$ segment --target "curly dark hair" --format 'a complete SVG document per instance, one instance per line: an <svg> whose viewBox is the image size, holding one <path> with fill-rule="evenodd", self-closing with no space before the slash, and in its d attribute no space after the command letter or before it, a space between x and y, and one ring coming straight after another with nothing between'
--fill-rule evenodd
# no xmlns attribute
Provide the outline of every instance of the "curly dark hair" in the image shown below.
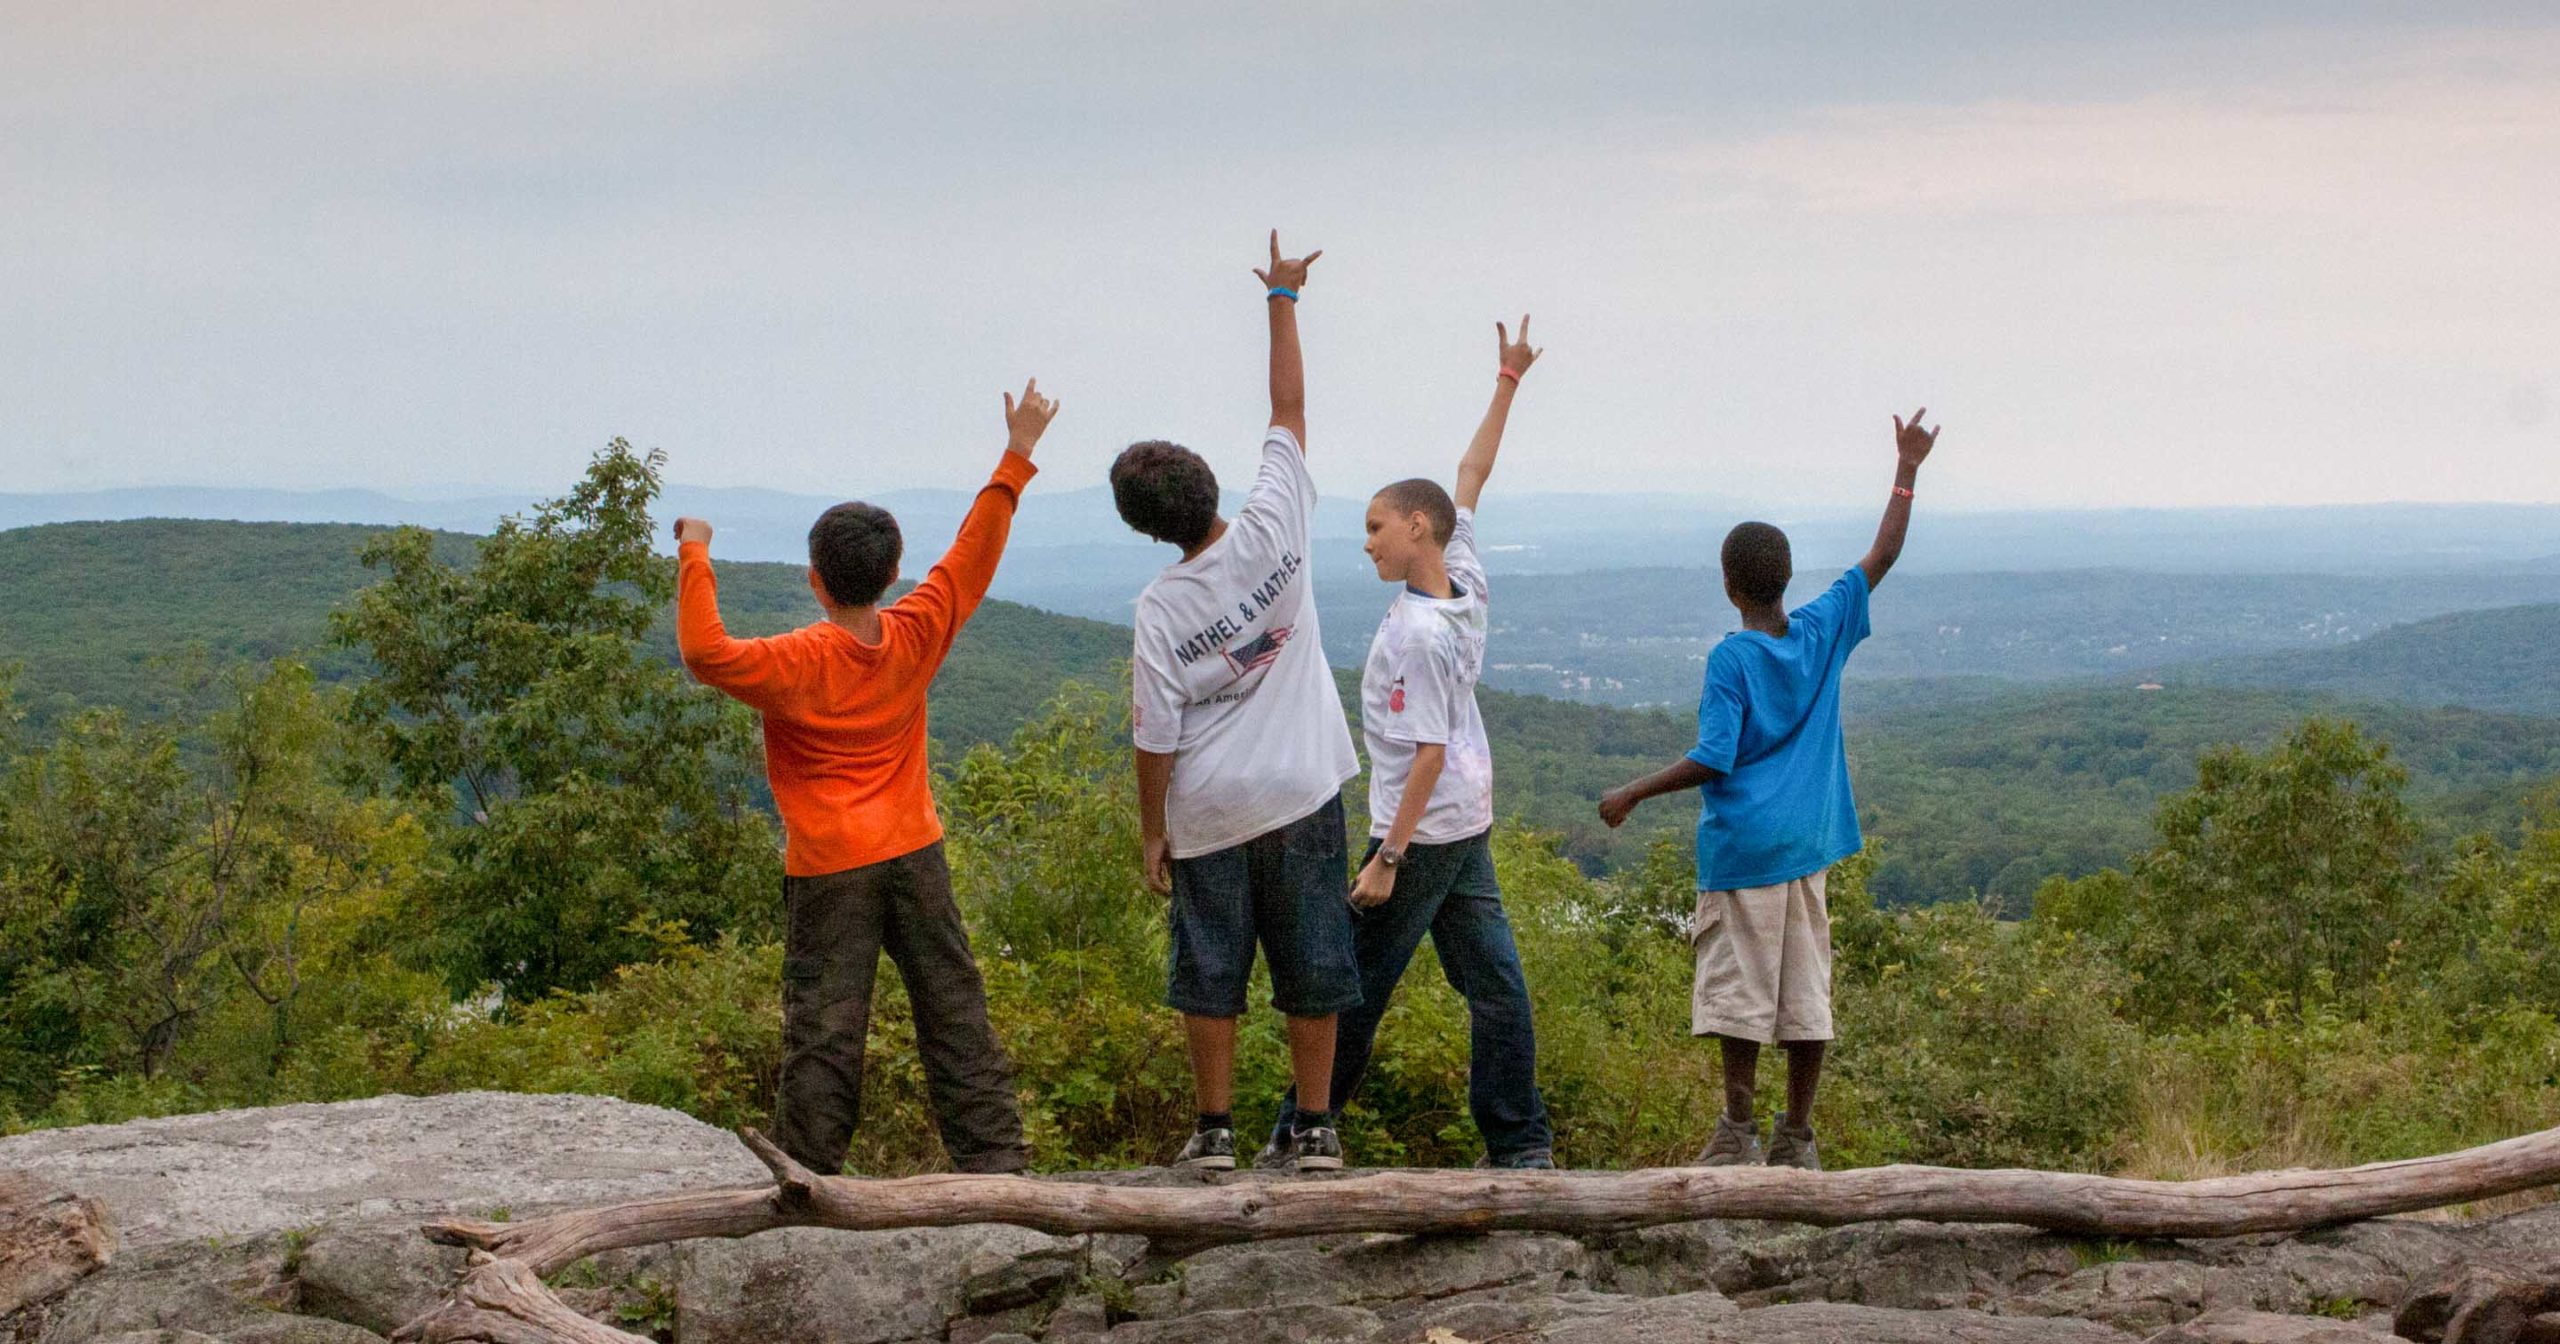
<svg viewBox="0 0 2560 1344"><path fill-rule="evenodd" d="M1131 528L1156 540L1173 544L1188 552L1201 543L1217 520L1219 492L1213 471L1201 456L1177 444L1160 440L1135 443L1119 454L1108 475L1118 513Z"/></svg>
<svg viewBox="0 0 2560 1344"><path fill-rule="evenodd" d="M1745 601L1759 605L1780 602L1792 577L1791 547L1785 533L1774 525L1755 521L1743 523L1732 529L1722 544L1721 563L1728 591Z"/></svg>
<svg viewBox="0 0 2560 1344"><path fill-rule="evenodd" d="M876 602L896 576L904 544L898 523L888 511L863 502L847 502L826 510L813 525L808 536L809 562L828 594L840 606L865 606Z"/></svg>
<svg viewBox="0 0 2560 1344"><path fill-rule="evenodd" d="M1392 483L1378 491L1375 497L1384 501L1398 515L1421 514L1428 520L1435 545L1446 546L1456 527L1456 509L1453 501L1445 489L1436 482L1427 478L1413 478Z"/></svg>

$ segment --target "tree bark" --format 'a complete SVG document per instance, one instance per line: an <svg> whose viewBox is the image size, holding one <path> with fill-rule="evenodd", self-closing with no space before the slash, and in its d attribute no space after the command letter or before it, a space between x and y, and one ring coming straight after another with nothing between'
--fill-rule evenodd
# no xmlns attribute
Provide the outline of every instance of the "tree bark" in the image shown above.
<svg viewBox="0 0 2560 1344"><path fill-rule="evenodd" d="M104 1264L114 1255L116 1241L106 1209L96 1200L75 1195L20 1171L0 1171L0 1317L59 1293Z"/></svg>
<svg viewBox="0 0 2560 1344"><path fill-rule="evenodd" d="M813 1175L752 1129L740 1137L776 1177L773 1186L683 1193L509 1223L451 1220L426 1225L431 1241L474 1248L520 1275L504 1285L511 1301L537 1295L563 1313L538 1280L596 1252L696 1237L739 1237L786 1225L868 1230L1003 1223L1055 1234L1138 1234L1178 1255L1230 1243L1331 1233L1476 1233L1517 1229L1585 1235L1712 1218L1785 1221L1827 1226L1892 1219L2024 1225L2089 1237L2200 1238L2298 1230L2475 1200L2560 1182L2560 1127L2456 1153L2335 1170L2296 1170L2175 1183L2020 1170L1979 1171L1903 1166L1823 1173L1764 1167L1681 1168L1598 1174L1507 1171L1394 1171L1334 1179L1246 1180L1178 1186L1125 1186L995 1175L942 1175L886 1180ZM623 1334L416 1333L457 1305L405 1328L401 1337L441 1344L485 1340L500 1344L579 1344L632 1338ZM499 1302L495 1270L475 1269L464 1284Z"/></svg>
<svg viewBox="0 0 2560 1344"><path fill-rule="evenodd" d="M392 1338L400 1344L651 1344L647 1339L595 1322L568 1308L521 1262L474 1255L453 1297L440 1308L401 1327Z"/></svg>
<svg viewBox="0 0 2560 1344"><path fill-rule="evenodd" d="M1895 1219L2024 1225L2091 1237L2194 1238L2297 1230L2482 1199L2560 1181L2560 1128L2460 1152L2335 1170L2297 1170L2174 1183L2022 1170L1979 1171L1903 1166L1820 1173L1760 1167L1683 1168L1597 1174L1502 1171L1393 1171L1345 1178L1164 1187L1115 1186L1017 1176L941 1175L885 1180L814 1176L751 1130L742 1139L776 1175L776 1186L680 1194L510 1223L447 1221L427 1225L429 1239L525 1261L546 1274L600 1251L687 1237L734 1237L794 1224L861 1230L1005 1223L1054 1234L1131 1233L1195 1246L1341 1232L1443 1233L1527 1230L1589 1235L1715 1217L1830 1225Z"/></svg>

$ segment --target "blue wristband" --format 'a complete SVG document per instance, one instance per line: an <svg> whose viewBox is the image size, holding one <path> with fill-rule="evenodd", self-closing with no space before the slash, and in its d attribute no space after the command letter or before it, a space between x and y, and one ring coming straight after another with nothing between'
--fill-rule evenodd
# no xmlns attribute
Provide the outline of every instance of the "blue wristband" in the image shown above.
<svg viewBox="0 0 2560 1344"><path fill-rule="evenodd" d="M1295 303L1299 298L1298 293L1292 288L1273 286L1267 293L1267 298L1285 298Z"/></svg>

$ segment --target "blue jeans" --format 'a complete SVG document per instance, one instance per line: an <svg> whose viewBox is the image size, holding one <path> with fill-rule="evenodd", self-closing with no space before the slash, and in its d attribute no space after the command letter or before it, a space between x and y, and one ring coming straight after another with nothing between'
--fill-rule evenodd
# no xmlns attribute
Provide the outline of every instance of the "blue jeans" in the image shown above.
<svg viewBox="0 0 2560 1344"><path fill-rule="evenodd" d="M1314 812L1228 849L1173 862L1173 891L1169 914L1168 1006L1191 1016L1233 1018L1244 1014L1257 942L1269 966L1275 1009L1292 1017L1324 1017L1354 1005L1358 995L1345 874L1346 830L1339 793Z"/></svg>
<svg viewBox="0 0 2560 1344"><path fill-rule="evenodd" d="M1471 1040L1469 1109L1496 1162L1552 1152L1552 1133L1542 1095L1536 1085L1532 1011L1510 925L1505 913L1487 834L1448 844L1410 846L1390 899L1375 907L1354 912L1354 946L1363 1001L1341 1012L1337 1025L1331 1092L1337 1110L1353 1096L1369 1064L1378 1027L1395 988L1427 933L1446 977L1469 1006ZM1285 1138L1297 1124L1294 1087L1284 1099L1273 1135Z"/></svg>

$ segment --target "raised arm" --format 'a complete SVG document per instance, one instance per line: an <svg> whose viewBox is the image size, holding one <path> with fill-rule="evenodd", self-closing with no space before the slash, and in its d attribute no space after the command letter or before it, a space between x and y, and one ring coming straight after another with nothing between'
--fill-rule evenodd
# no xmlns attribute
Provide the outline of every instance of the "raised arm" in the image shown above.
<svg viewBox="0 0 2560 1344"><path fill-rule="evenodd" d="M1898 463L1893 489L1870 552L1859 562L1870 590L1879 585L1900 555L1908 529L1918 469L1933 449L1938 429L1923 429L1921 422L1926 413L1923 407L1906 422L1899 416L1894 417Z"/></svg>
<svg viewBox="0 0 2560 1344"><path fill-rule="evenodd" d="M1271 404L1271 424L1288 430L1304 451L1306 434L1304 375L1296 317L1297 294L1306 282L1310 265L1321 255L1321 248L1301 259L1284 259L1279 250L1275 228L1270 237L1270 267L1253 271L1265 283L1269 326L1269 388Z"/></svg>
<svg viewBox="0 0 2560 1344"><path fill-rule="evenodd" d="M952 545L917 586L894 606L930 620L942 646L946 648L982 600L997 571L1021 491L1036 471L1031 456L1059 404L1037 392L1036 378L1028 381L1019 401L1009 393L1003 398L1009 439L994 474L977 496Z"/></svg>
<svg viewBox="0 0 2560 1344"><path fill-rule="evenodd" d="M673 532L679 545L677 637L681 662L698 680L760 710L773 706L784 691L781 669L764 640L740 640L729 636L719 610L716 580L707 550L714 530L706 520L688 517L676 519Z"/></svg>
<svg viewBox="0 0 2560 1344"><path fill-rule="evenodd" d="M1455 503L1459 507L1473 511L1496 460L1512 402L1524 374L1541 352L1528 345L1530 317L1524 313L1519 341L1512 342L1503 324L1497 322L1498 372L1491 402L1461 462L1456 477Z"/></svg>

